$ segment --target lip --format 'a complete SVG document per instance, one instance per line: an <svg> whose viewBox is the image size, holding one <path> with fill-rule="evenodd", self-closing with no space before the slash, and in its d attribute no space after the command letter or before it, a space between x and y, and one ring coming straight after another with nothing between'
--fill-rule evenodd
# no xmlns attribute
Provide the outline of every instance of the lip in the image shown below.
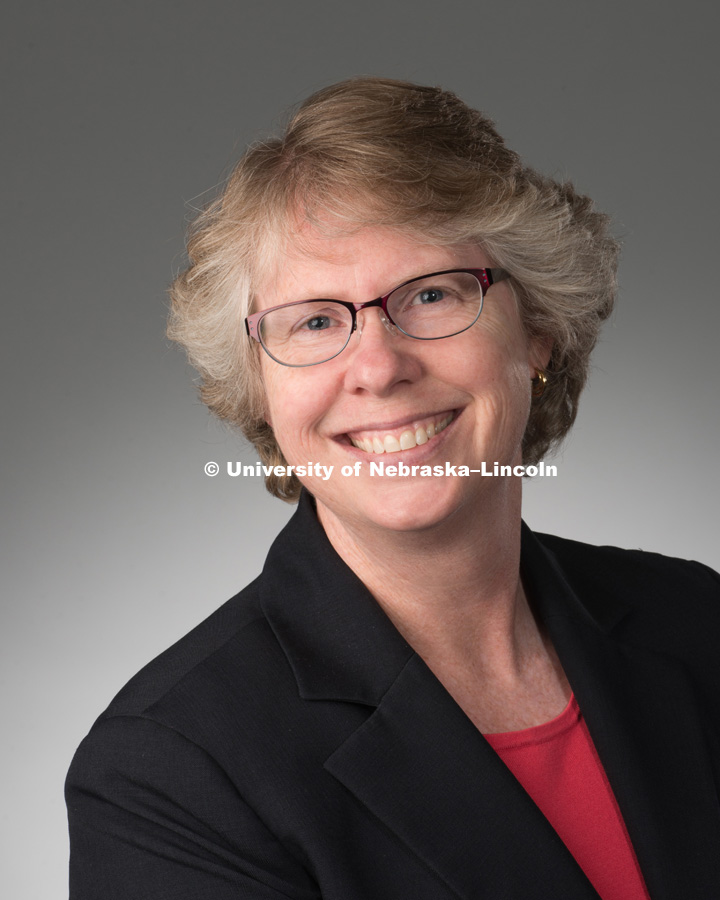
<svg viewBox="0 0 720 900"><path fill-rule="evenodd" d="M452 408L441 410L434 410L429 412L415 413L404 418L386 422L376 423L366 423L355 427L349 428L342 434L350 434L365 431L381 431L385 430L390 431L408 426L416 426L424 420L431 418L441 418L451 414L456 415L460 410Z"/></svg>
<svg viewBox="0 0 720 900"><path fill-rule="evenodd" d="M463 412L462 408L452 408L420 415L418 414L378 424L365 424L361 427L351 429L334 437L335 442L355 459L365 461L383 459L388 462L405 462L411 460L417 463L421 462L424 458L432 456L445 442L450 434L454 429ZM349 434L365 431L391 431L405 427L412 427L429 418L436 418L440 419L448 415L452 415L452 419L446 427L427 442L408 449L386 454L375 453L359 449L352 444Z"/></svg>

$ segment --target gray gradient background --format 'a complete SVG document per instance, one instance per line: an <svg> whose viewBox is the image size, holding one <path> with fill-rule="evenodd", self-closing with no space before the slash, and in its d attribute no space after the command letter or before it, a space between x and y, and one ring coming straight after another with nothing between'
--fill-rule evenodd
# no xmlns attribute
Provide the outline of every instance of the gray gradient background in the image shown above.
<svg viewBox="0 0 720 900"><path fill-rule="evenodd" d="M13 899L64 897L67 847L61 785L74 748L111 696L135 671L253 577L290 508L266 495L259 481L204 476L204 462L252 457L236 438L212 422L195 397L190 370L164 338L165 287L182 261L184 221L247 143L275 128L286 108L320 86L354 74L382 74L443 85L492 115L511 145L542 171L571 178L613 216L625 243L619 309L603 336L575 432L557 460L560 477L528 485L525 516L533 527L585 540L651 549L720 566L717 525L718 341L718 13L710 2L425 2L281 2L93 2L7 4L1 43L4 96L2 361L5 367L3 398L2 675L2 894Z"/></svg>

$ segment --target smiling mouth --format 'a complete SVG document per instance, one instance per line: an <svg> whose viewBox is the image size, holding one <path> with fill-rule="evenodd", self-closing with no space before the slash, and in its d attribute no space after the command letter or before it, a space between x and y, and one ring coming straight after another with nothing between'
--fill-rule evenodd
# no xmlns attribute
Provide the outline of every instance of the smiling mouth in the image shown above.
<svg viewBox="0 0 720 900"><path fill-rule="evenodd" d="M451 411L432 416L413 424L396 429L367 431L348 433L347 437L353 446L365 452L378 454L387 453L394 453L413 448L427 443L432 440L450 424L456 416L456 411Z"/></svg>

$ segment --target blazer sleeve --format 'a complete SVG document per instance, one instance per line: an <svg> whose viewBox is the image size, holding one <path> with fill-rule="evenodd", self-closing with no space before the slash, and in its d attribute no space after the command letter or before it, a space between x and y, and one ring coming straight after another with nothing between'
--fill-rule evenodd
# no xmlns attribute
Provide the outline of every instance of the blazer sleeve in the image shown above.
<svg viewBox="0 0 720 900"><path fill-rule="evenodd" d="M78 749L67 778L66 791L71 841L70 900L240 900L317 900L321 894L299 857L279 840L244 801L235 786L214 760L203 750L173 730L145 717L121 716L100 720Z"/></svg>

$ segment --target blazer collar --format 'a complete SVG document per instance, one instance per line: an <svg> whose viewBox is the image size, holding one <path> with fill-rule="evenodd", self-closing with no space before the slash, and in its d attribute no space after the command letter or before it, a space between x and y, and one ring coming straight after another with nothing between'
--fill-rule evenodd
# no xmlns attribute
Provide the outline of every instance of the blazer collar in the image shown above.
<svg viewBox="0 0 720 900"><path fill-rule="evenodd" d="M304 490L297 511L271 547L261 578L261 594L264 611L291 665L302 697L306 699L338 699L376 706L414 652L402 637L364 585L334 550L318 520L312 497Z"/></svg>
<svg viewBox="0 0 720 900"><path fill-rule="evenodd" d="M325 767L429 865L457 896L545 896L542 886L552 885L556 896L596 898L594 890L546 820L429 669L402 638L367 589L335 553L318 522L311 499L305 494L294 517L272 547L261 582L262 600L269 621L292 666L302 698L345 700L373 707L366 721L327 759ZM569 542L539 539L523 527L522 570L528 592L550 634L576 696L619 805L653 900L671 900L679 896L710 896L709 887L720 885L720 865L715 862L720 835L717 799L701 718L690 679L680 661L623 641L624 626L634 615L625 597L603 587L602 570L588 565L597 555Z"/></svg>
<svg viewBox="0 0 720 900"><path fill-rule="evenodd" d="M626 598L614 593L597 595L597 591L577 593L571 584L560 560L545 544L559 539L543 535L535 535L523 521L521 533L521 572L528 597L540 618L546 624L553 618L562 617L590 627L594 627L605 633L610 633L631 611ZM560 541L561 546L584 546L572 542Z"/></svg>

